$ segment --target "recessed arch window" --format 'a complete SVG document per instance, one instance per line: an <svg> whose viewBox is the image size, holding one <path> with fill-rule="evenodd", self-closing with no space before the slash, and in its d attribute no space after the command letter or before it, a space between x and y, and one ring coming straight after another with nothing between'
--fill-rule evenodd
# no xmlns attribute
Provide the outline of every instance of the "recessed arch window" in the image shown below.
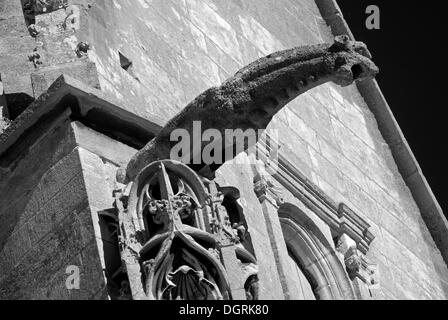
<svg viewBox="0 0 448 320"><path fill-rule="evenodd" d="M293 205L287 203L280 206L278 213L283 233L290 257L290 261L300 280L300 286L295 286L301 288L304 299L332 300L348 300L355 299L355 295L349 279L341 262L338 258L334 249L317 225L301 210Z"/></svg>
<svg viewBox="0 0 448 320"><path fill-rule="evenodd" d="M294 255L290 250L288 250L289 262L291 266L291 270L293 270L293 276L300 281L297 287L295 288L299 291L295 295L300 297L304 300L317 300L314 292L313 287L309 279L309 276L306 276L296 257Z"/></svg>

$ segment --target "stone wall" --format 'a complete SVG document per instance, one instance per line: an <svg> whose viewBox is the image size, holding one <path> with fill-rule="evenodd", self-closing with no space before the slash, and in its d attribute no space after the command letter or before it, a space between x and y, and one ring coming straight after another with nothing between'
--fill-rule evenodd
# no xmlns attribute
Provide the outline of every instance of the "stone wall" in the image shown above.
<svg viewBox="0 0 448 320"><path fill-rule="evenodd" d="M28 105L33 97L33 93L30 75L34 69L33 65L28 59L28 54L32 53L35 46L35 42L33 38L29 36L22 9L21 1L0 0L0 80L3 84L4 92L9 95L10 105ZM2 104L2 98L3 92L0 92L0 109Z"/></svg>
<svg viewBox="0 0 448 320"><path fill-rule="evenodd" d="M275 5L276 9L272 10L273 2L265 1L171 1L111 1L96 1L87 14L87 21L82 23L79 40L92 42L92 49L89 53L90 58L96 62L102 89L133 105L135 113L145 117L160 118L166 121L170 118L201 92L210 87L219 84L243 66L262 56L277 50L299 45L317 43L322 41L321 33L331 38L330 32L313 1L299 2L281 1ZM132 62L132 72L125 71L120 65L120 53Z"/></svg>
<svg viewBox="0 0 448 320"><path fill-rule="evenodd" d="M1 202L0 215L3 224L0 230L0 299L88 299L104 297L105 284L99 250L97 244L97 237L94 228L94 214L89 203L82 161L82 149L76 146L75 136L69 120L50 125L46 124L34 129L34 133L22 141L19 147L12 148L0 158L0 178ZM80 276L80 290L67 290L66 281L70 273L66 273L67 266L79 266Z"/></svg>
<svg viewBox="0 0 448 320"><path fill-rule="evenodd" d="M90 37L94 46L90 56L97 64L102 89L124 100L134 101L135 112L144 117L160 117L166 121L198 94L210 86L218 84L243 66L262 56L278 50L299 45L332 41L333 36L323 20L313 0L293 1L289 0L273 1L204 1L200 0L178 1L116 1L98 1L89 11ZM369 253L369 258L380 265L381 290L374 292L376 298L445 298L448 293L448 270L425 225L418 209L394 162L389 149L381 136L375 119L355 87L341 88L329 83L314 90L296 100L273 120L270 128L278 130L283 152L299 167L306 176L332 197L334 201L347 203L373 226L376 239ZM118 51L133 62L133 75L120 68Z"/></svg>
<svg viewBox="0 0 448 320"><path fill-rule="evenodd" d="M243 66L259 57L281 49L299 45L332 41L332 34L321 17L317 7L312 0L292 1L282 0L273 5L271 1L191 1L116 1L99 3L90 10L92 29L99 31L91 35L94 46L92 56L97 64L102 89L125 99L135 101L140 115L168 119L204 89L218 84ZM354 86L343 89L329 83L297 99L276 117L271 126L278 130L283 152L314 182L336 201L347 203L373 226L376 239L368 257L380 266L381 290L375 292L376 298L445 298L448 291L448 274L446 266L421 217L418 209L399 173L387 145L379 132L375 119ZM134 74L137 80L120 68L118 61L119 51L133 61Z"/></svg>
<svg viewBox="0 0 448 320"><path fill-rule="evenodd" d="M274 2L265 0L183 0L97 0L89 6L82 1L81 27L76 33L77 41L91 42L88 58L95 63L101 89L122 102L131 112L158 123L164 123L203 90L220 83L243 66L271 52L299 45L331 42L333 37L313 0L279 0ZM380 268L380 290L372 290L375 299L443 299L448 297L448 270L423 221L413 198L399 173L388 146L380 134L376 120L354 85L342 89L328 83L302 96L276 116L269 128L278 130L283 153L313 182L329 195L335 202L344 202L370 223L376 238L367 257ZM30 233L22 230L31 223L18 223L16 217L11 227L1 231L15 255L27 257L25 248L31 247ZM226 182L243 189L242 194L252 192L252 178L248 167L240 174L225 167L219 174L227 177ZM113 170L101 161L100 150L92 150L84 156L94 162L87 175L95 179L95 174L109 168L101 174L98 182L111 179ZM253 234L259 233L260 240L267 232L254 203L257 199L243 202L244 210L252 222ZM78 208L79 212L102 196L98 193ZM17 197L1 197L25 204L26 192ZM13 33L9 24L7 38L17 43L20 36ZM48 166L45 173L59 161L49 159L44 162ZM0 13L9 12L5 1L0 1ZM31 71L17 67L21 79ZM17 31L22 29L15 13L10 15L18 26ZM106 200L95 209L106 209L110 204ZM69 224L74 209L65 212ZM266 261L266 273L273 266ZM258 256L265 254L271 254L260 249ZM35 190L39 178L29 190ZM12 281L12 275L0 281ZM60 192L69 186L59 185ZM30 40L23 35L23 44ZM88 192L99 192L92 187ZM2 256L10 251L3 249ZM25 243L19 247L11 244ZM2 181L3 188L9 185ZM33 155L27 161L34 161ZM83 188L89 189L87 182Z"/></svg>

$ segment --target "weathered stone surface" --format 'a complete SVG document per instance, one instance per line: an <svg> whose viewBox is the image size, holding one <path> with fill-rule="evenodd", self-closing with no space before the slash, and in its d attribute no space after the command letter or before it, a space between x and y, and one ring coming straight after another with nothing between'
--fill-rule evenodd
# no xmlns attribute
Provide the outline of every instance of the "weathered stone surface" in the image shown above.
<svg viewBox="0 0 448 320"><path fill-rule="evenodd" d="M51 84L53 84L55 80L63 74L82 81L86 84L94 88L100 89L100 86L95 64L89 61L78 61L74 63L59 64L55 67L51 67L39 69L38 71L31 74L31 79L33 87L33 93L35 97L39 97L42 94L47 91Z"/></svg>
<svg viewBox="0 0 448 320"><path fill-rule="evenodd" d="M41 128L36 128L35 135L42 134L42 137L28 137L29 141L37 142L32 149L27 143L26 139L22 145L22 148L11 148L7 154L2 155L1 160L1 169L0 173L2 182L1 186L3 195L0 200L2 203L2 209L1 213L4 221L3 227L0 231L0 244L4 244L6 239L11 233L16 226L21 216L29 217L24 211L27 204L30 200L29 196L38 189L39 184L43 174L59 161L65 157L74 147L72 137L67 127L61 126L53 127L54 130L43 134L42 130L48 130L49 126L48 125Z"/></svg>
<svg viewBox="0 0 448 320"><path fill-rule="evenodd" d="M94 245L94 250L98 250L96 246L95 234L90 209L86 209L88 202L80 158L75 143L75 137L68 123L49 119L47 123L34 128L34 135L22 140L22 148L13 147L8 154L2 154L2 181L1 186L3 194L0 201L5 201L0 212L4 224L1 229L0 264L2 268L0 275L1 297L11 299L70 299L75 297L66 287L65 282L68 276L65 272L68 265L83 267L101 266L99 255L87 265L74 258L90 245ZM85 282L80 292L89 292L84 298L90 297L97 293L103 278L94 276L98 281ZM13 159L7 158L15 155Z"/></svg>
<svg viewBox="0 0 448 320"><path fill-rule="evenodd" d="M189 104L175 117L171 120L153 140L133 157L126 169L128 177L131 181L146 164L159 159L166 159L170 157L170 151L173 146L170 136L175 129L184 129L191 133L193 132L192 126L195 121L201 121L202 130L213 129L219 130L223 136L226 129L260 130L266 128L274 115L298 96L324 83L332 81L342 86L347 86L353 82L370 78L376 75L378 69L370 59L370 54L364 44L356 42L350 42L347 37L337 37L334 44L325 44L313 46L306 46L278 52L257 60L241 70L233 77L228 79L219 87L214 87L204 92ZM329 128L324 123L323 128ZM253 147L249 145L244 148Z"/></svg>
<svg viewBox="0 0 448 320"><path fill-rule="evenodd" d="M134 149L126 145L108 137L86 126L79 122L73 122L72 125L77 143L84 149L89 151L103 159L106 159L117 166L124 166L129 160L137 151Z"/></svg>
<svg viewBox="0 0 448 320"><path fill-rule="evenodd" d="M1 1L0 6L0 34L2 35L0 41L0 71L5 94L9 95L7 99L15 100L14 95L22 94L32 96L32 89L29 75L33 69L32 63L28 61L28 54L31 53L35 46L35 40L28 36L28 33L24 18L20 1ZM23 106L20 106L20 112L29 105L30 101L26 101ZM18 108L12 100L7 108ZM14 112L10 112L9 115L14 115Z"/></svg>
<svg viewBox="0 0 448 320"><path fill-rule="evenodd" d="M34 98L31 73L52 70L68 70L66 63L77 67L80 62L73 49L74 39L91 43L91 49L84 58L95 63L99 81L86 82L100 85L104 94L128 112L151 121L140 121L139 126L151 122L164 125L187 103L204 90L225 80L243 66L265 55L288 47L332 42L335 35L323 19L314 0L280 0L274 4L270 0L188 1L161 0L147 1L71 1L81 7L81 28L75 32L65 32L53 24L64 16L58 14L38 17L47 36L39 47L45 67L37 71L27 56L39 45L28 31L19 1L2 0L0 4L0 70L6 94L24 93ZM117 165L123 165L135 150L120 145L112 139L81 130L70 133L68 126L37 127L0 157L0 215L2 222L0 233L0 296L10 298L108 298L103 284L101 248L98 228L92 221L98 212L111 207ZM405 184L388 145L395 133L379 131L377 121L355 86L342 87L328 84L314 89L293 102L274 117L271 127L279 130L284 154L306 177L320 186L333 201L346 203L369 222L376 239L371 246L367 257L380 268L380 290L372 290L375 299L443 299L448 295L448 270L406 183L421 183L421 175L413 175ZM262 297L277 297L283 294L278 285L279 277L266 229L248 171L223 167L221 177L227 184L240 187L243 196L242 201L257 255L267 257L259 272L267 279L261 285ZM82 266L81 286L85 291L67 292L65 288L65 267L47 258L49 254L60 255L64 263ZM320 222L330 243L333 237L327 226L307 208L286 192L286 199ZM119 65L119 51L133 62L134 72L133 76ZM42 92L55 76L50 74L46 86L35 76L36 92ZM85 150L81 163L74 150L77 144ZM59 244L66 250L75 251L69 258L57 250ZM49 264L52 274L44 274L42 260ZM24 274L38 276L27 286ZM379 123L391 120L375 113ZM6 134L16 133L17 124L13 124ZM89 95L98 97L97 93L84 88L87 93L82 99ZM131 118L125 113L114 113L127 121ZM406 153L405 148L399 143L399 152ZM410 173L416 168L408 163ZM73 237L73 247L66 242ZM46 223L53 216L57 221ZM54 235L62 237L60 243Z"/></svg>

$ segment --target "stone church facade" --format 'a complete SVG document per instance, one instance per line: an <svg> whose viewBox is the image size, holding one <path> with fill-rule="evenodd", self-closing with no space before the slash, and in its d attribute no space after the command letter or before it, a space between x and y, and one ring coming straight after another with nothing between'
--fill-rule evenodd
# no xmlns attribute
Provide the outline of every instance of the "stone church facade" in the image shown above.
<svg viewBox="0 0 448 320"><path fill-rule="evenodd" d="M374 78L377 71L365 46L355 41L334 0L94 0L0 0L0 109L2 117L0 131L0 299L231 299L235 300L394 299L446 299L448 295L448 224ZM192 133L194 120L211 129L267 129L253 149L233 140L230 147L245 149L223 164L185 163L171 158L169 136L176 127ZM70 287L68 270L79 270L79 287ZM187 156L193 159L197 150L193 149Z"/></svg>

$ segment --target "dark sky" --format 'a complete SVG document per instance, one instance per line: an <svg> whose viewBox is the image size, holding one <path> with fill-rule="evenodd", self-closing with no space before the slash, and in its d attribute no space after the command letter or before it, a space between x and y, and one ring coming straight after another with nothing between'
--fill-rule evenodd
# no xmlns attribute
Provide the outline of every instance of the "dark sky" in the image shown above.
<svg viewBox="0 0 448 320"><path fill-rule="evenodd" d="M448 202L446 198L446 180L447 176L444 166L448 164L444 156L445 152L448 123L445 117L447 104L444 96L448 91L447 83L444 79L447 74L448 56L447 51L448 37L445 32L448 21L448 11L442 9L443 1L432 1L427 3L422 1L372 0L337 0L340 7L356 39L367 44L375 62L382 72L376 78L401 128L445 214L448 216ZM368 30L364 24L368 16L365 12L368 5L377 5L380 10L380 30Z"/></svg>

